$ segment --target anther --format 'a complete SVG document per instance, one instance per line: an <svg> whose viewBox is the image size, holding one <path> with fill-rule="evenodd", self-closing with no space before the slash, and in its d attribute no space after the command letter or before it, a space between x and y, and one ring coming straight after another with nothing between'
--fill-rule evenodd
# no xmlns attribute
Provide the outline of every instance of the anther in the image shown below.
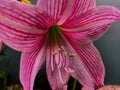
<svg viewBox="0 0 120 90"><path fill-rule="evenodd" d="M64 46L61 46L61 49L64 50L65 50Z"/></svg>
<svg viewBox="0 0 120 90"><path fill-rule="evenodd" d="M55 52L52 52L52 55L55 55Z"/></svg>
<svg viewBox="0 0 120 90"><path fill-rule="evenodd" d="M58 54L58 51L54 51L53 53L52 51L52 55Z"/></svg>
<svg viewBox="0 0 120 90"><path fill-rule="evenodd" d="M58 54L58 51L54 51L55 54Z"/></svg>
<svg viewBox="0 0 120 90"><path fill-rule="evenodd" d="M73 53L69 53L70 58L71 57L75 57L75 54Z"/></svg>
<svg viewBox="0 0 120 90"><path fill-rule="evenodd" d="M58 49L59 53L61 50L59 47Z"/></svg>

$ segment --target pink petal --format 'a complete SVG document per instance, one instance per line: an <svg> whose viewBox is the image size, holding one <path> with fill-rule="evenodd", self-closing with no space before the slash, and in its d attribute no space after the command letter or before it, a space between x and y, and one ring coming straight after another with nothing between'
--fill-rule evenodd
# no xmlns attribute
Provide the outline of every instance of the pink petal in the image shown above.
<svg viewBox="0 0 120 90"><path fill-rule="evenodd" d="M96 89L104 85L103 80L104 82L104 66L102 62L101 57L99 53L95 47L94 47L92 43L88 44L82 44L78 42L80 41L76 41L74 38L71 40L65 36L64 39L64 40L66 44L67 49L69 57L68 59L67 57L67 61L70 63L65 67L67 72L71 73L72 76L81 83L84 87L88 87L92 89ZM71 55L69 54L70 52L71 54Z"/></svg>
<svg viewBox="0 0 120 90"><path fill-rule="evenodd" d="M42 46L44 41L45 41L45 36L47 35L43 34L35 34L21 31L20 29L13 28L9 26L5 25L0 25L0 37L4 43L5 43L12 48L19 51L26 51L24 52L28 51L26 52L30 51L29 52L33 50L37 49L37 48Z"/></svg>
<svg viewBox="0 0 120 90"><path fill-rule="evenodd" d="M73 17L66 20L66 22L61 26L64 28L66 28L66 30L71 31L77 31L89 29L94 28L98 26L107 25L112 23L118 20L120 20L120 10L117 9L113 7L109 6L97 6L99 7L89 9L88 11L84 12L81 14L77 16L73 16Z"/></svg>
<svg viewBox="0 0 120 90"><path fill-rule="evenodd" d="M67 38L69 42L68 45L69 47L71 44L71 50L73 50L73 52L75 55L72 59L71 57L70 63L71 63L70 67L71 65L71 69L73 69L73 72L71 72L71 75L80 82L83 86L92 88L96 88L95 89L100 87L104 85L103 80L104 82L104 65L103 65L101 57L97 49L91 44L82 44L73 39L71 40L70 40Z"/></svg>
<svg viewBox="0 0 120 90"><path fill-rule="evenodd" d="M64 11L67 6L67 4L68 4L72 3L73 1L74 0L70 0L72 1L69 3L69 0L38 0L37 5L38 3L38 7L41 11L46 12L48 12L46 13L52 17L57 21L59 20ZM70 8L70 7L69 6L69 8Z"/></svg>
<svg viewBox="0 0 120 90"><path fill-rule="evenodd" d="M36 6L28 4L21 2L17 2L6 0L0 0L0 21L3 21L1 22L0 23L6 23L6 22L12 26L13 26L17 28L23 29L25 28L27 29L26 32L32 32L37 33L35 32L40 33L42 31L43 33L43 31L48 29L51 24L54 23L51 21L53 21L51 17L48 16L44 13L40 13L40 12Z"/></svg>
<svg viewBox="0 0 120 90"><path fill-rule="evenodd" d="M79 14L77 13L85 10L89 8L94 6L95 4L95 0L69 0L71 1L67 0L38 0L37 5L38 3L38 7L41 11L49 13L47 14L51 16L56 20L56 22L60 19L62 19L58 22L60 23L64 21L71 13L74 14L72 13Z"/></svg>
<svg viewBox="0 0 120 90"><path fill-rule="evenodd" d="M45 51L44 53L45 49L45 46L43 46L40 50L40 48L36 50L35 50L32 52L25 53L25 52L22 53L20 67L20 79L22 84L24 88L24 90L33 90L33 88L35 77L37 74L40 68L41 69L45 63L45 53L44 55Z"/></svg>
<svg viewBox="0 0 120 90"><path fill-rule="evenodd" d="M48 80L52 89L53 90L67 90L67 83L68 81L70 76L68 72L66 72L64 66L62 65L61 67L58 62L57 64L57 60L58 60L60 59L56 57L58 56L54 56L50 53L52 53L52 48L48 46L46 52L47 50L46 57L46 69ZM62 59L63 61L63 58ZM64 61L63 62L64 64Z"/></svg>
<svg viewBox="0 0 120 90"><path fill-rule="evenodd" d="M69 40L75 39L73 40L76 42L78 42L82 44L90 43L96 40L102 36L108 29L111 24L106 25L98 26L94 28L88 29L81 31L73 32L63 31L64 35L68 38L69 38Z"/></svg>
<svg viewBox="0 0 120 90"><path fill-rule="evenodd" d="M66 6L65 11L64 9L62 17L58 23L60 26L63 22L64 24L64 21L68 19L73 18L80 15L82 13L86 11L91 8L95 7L96 5L96 1L94 0L72 0L66 3L69 3L67 5L69 6Z"/></svg>
<svg viewBox="0 0 120 90"><path fill-rule="evenodd" d="M16 17L21 17L23 16L16 15L18 16L15 15L20 12L22 14L24 14L24 12L21 12L23 11L18 9L22 9L27 12L31 9L31 13L35 11L31 5L28 10L28 6L23 4L23 3L12 2L6 1L0 1L0 36L1 40L9 46L16 50L21 51L29 51L29 52L38 48L42 46L44 41L45 41L45 37L46 35L44 30L32 28L28 22L29 26L23 23L24 21L19 20L20 19ZM28 15L27 13L26 15L30 17L29 13ZM17 10L16 12L12 11L14 10ZM26 17L23 17L24 18L22 19L26 19ZM24 8L20 7L23 6L24 6ZM6 14L9 12L9 15ZM18 21L16 21L16 18L17 18ZM13 8L14 6L14 9ZM14 16L11 16L12 15Z"/></svg>

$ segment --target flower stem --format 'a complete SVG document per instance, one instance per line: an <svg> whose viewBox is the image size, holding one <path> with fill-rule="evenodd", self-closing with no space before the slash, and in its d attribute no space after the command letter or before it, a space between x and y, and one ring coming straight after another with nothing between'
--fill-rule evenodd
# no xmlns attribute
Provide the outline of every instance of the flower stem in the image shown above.
<svg viewBox="0 0 120 90"><path fill-rule="evenodd" d="M78 80L74 79L73 87L72 90L75 90L76 88L77 81Z"/></svg>

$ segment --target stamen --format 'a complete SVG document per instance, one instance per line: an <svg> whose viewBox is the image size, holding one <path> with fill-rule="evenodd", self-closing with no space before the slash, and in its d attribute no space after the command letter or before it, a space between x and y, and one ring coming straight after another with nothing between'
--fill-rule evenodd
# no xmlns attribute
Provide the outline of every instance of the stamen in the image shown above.
<svg viewBox="0 0 120 90"><path fill-rule="evenodd" d="M61 50L59 47L58 49L59 53Z"/></svg>
<svg viewBox="0 0 120 90"><path fill-rule="evenodd" d="M61 48L64 52L65 49L64 46L61 46Z"/></svg>
<svg viewBox="0 0 120 90"><path fill-rule="evenodd" d="M55 55L55 52L52 52L52 55Z"/></svg>
<svg viewBox="0 0 120 90"><path fill-rule="evenodd" d="M62 67L66 67L68 58L70 61L70 58L72 62L74 58L72 58L76 56L75 55L74 53L68 53L72 51L67 47L66 48L67 45L64 39L64 35L62 33L62 29L61 31L60 26L56 25L54 25L50 27L48 31L47 37L46 41L47 39L47 45L51 45L49 46L52 47L51 52L51 67L53 72L54 69L56 64L61 68ZM72 72L71 68L67 71L71 71Z"/></svg>
<svg viewBox="0 0 120 90"><path fill-rule="evenodd" d="M73 53L69 53L70 58L71 57L75 57L75 54Z"/></svg>
<svg viewBox="0 0 120 90"><path fill-rule="evenodd" d="M58 48L58 50L52 52L52 55L59 54L60 54L61 49L62 51L64 56L66 57L68 55L70 57L75 57L75 54L73 53L69 53L65 50L64 46L60 46L62 47Z"/></svg>
<svg viewBox="0 0 120 90"><path fill-rule="evenodd" d="M64 51L64 55L66 58L67 54L67 51Z"/></svg>
<svg viewBox="0 0 120 90"><path fill-rule="evenodd" d="M60 53L58 51L54 51L55 55L56 54Z"/></svg>
<svg viewBox="0 0 120 90"><path fill-rule="evenodd" d="M58 54L60 52L56 51L54 51L53 50L52 55Z"/></svg>
<svg viewBox="0 0 120 90"><path fill-rule="evenodd" d="M69 53L69 55L67 51L66 51L64 46L59 47L62 49L60 50L63 50L65 58L68 54L69 56L70 57L75 57L75 54L73 53Z"/></svg>

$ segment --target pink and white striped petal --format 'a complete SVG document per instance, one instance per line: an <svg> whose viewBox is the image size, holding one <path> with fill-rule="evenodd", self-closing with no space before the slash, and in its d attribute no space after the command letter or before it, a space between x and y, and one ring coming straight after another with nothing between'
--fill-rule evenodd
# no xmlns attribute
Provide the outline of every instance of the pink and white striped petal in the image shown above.
<svg viewBox="0 0 120 90"><path fill-rule="evenodd" d="M37 5L40 10L44 12L45 12L49 13L47 14L54 18L57 23L58 21L58 24L60 24L64 22L69 16L73 16L79 14L84 11L95 6L96 2L95 4L95 0L70 0L72 1L66 0L38 0Z"/></svg>
<svg viewBox="0 0 120 90"><path fill-rule="evenodd" d="M5 43L9 46L16 50L21 51L29 52L38 48L42 46L44 41L45 41L46 33L45 33L46 31L39 29L35 29L30 26L28 26L23 23L24 21L19 20L19 18L17 18L22 16L17 15L17 17L15 13L19 13L20 12L21 14L25 13L18 9L22 9L21 8L25 11L25 9L26 8L26 11L27 13L29 9L30 11L30 6L34 13L35 10L30 5L28 9L28 6L21 3L6 1L0 1L0 37L2 41L3 39L4 43ZM17 10L16 12L12 11L14 10L13 7L14 7L13 5L17 6L16 7L15 10ZM26 7L25 8L24 8L20 7L22 6ZM26 14L24 15L28 15L28 16L30 15ZM9 13L9 14L6 13L10 12ZM23 19L25 18L24 16ZM18 21L15 20L17 19ZM28 24L30 25L29 22Z"/></svg>
<svg viewBox="0 0 120 90"><path fill-rule="evenodd" d="M66 41L69 47L71 47L72 52L73 50L74 56L70 61L71 66L70 68L74 71L70 73L72 74L71 75L83 85L83 86L93 88L93 89L96 88L96 89L99 88L104 85L104 78L105 72L104 65L103 65L101 57L98 51L91 42L91 44L82 44L73 39L71 40L67 38L67 39L69 42Z"/></svg>
<svg viewBox="0 0 120 90"><path fill-rule="evenodd" d="M22 29L26 28L27 30L25 31L29 32L40 33L48 29L49 27L53 22L52 23L53 19L50 17L46 15L48 14L42 13L41 13L35 5L23 3L24 2L17 2L6 0L0 0L0 21L4 20L4 19L6 20L7 18L7 21L9 20L9 22L8 22L6 22L10 24L16 28L20 28Z"/></svg>
<svg viewBox="0 0 120 90"><path fill-rule="evenodd" d="M64 24L64 21L67 21L65 20L70 19L80 15L82 13L86 11L91 8L96 7L96 1L94 0L72 0L66 3L68 3L66 6L65 10L63 10L63 14L59 22L58 23L60 26L63 22Z"/></svg>
<svg viewBox="0 0 120 90"><path fill-rule="evenodd" d="M75 42L78 42L82 44L86 44L91 43L98 39L107 31L111 24L106 25L98 26L94 28L88 29L81 31L73 32L67 31L63 31L63 33L69 40L73 40L73 38Z"/></svg>
<svg viewBox="0 0 120 90"><path fill-rule="evenodd" d="M16 50L21 51L30 52L42 46L44 41L45 41L46 34L36 34L22 31L21 29L17 29L9 25L8 26L5 22L4 24L0 23L0 37L2 41L12 48Z"/></svg>
<svg viewBox="0 0 120 90"><path fill-rule="evenodd" d="M87 66L86 65L84 65L85 64L77 52L75 51L75 49L69 44L69 42L63 37L64 38L64 42L63 43L57 44L60 45L58 48L60 47L60 49L59 52L56 53L51 53L58 50L58 49L55 48L56 48L47 44L48 46L47 46L47 51L46 52L47 52L47 55L46 56L48 57L46 58L46 66L48 67L46 69L47 70L47 76L48 76L48 79L53 90L58 90L59 88L62 88L63 86L68 81L68 79L65 79L67 76L66 75L71 73L72 76L75 77L75 79L77 79L83 85L87 87L91 87L91 88L94 88L96 86L94 85L94 80L93 80L93 77L91 76L91 73L89 72L89 70L88 70L89 67L87 68ZM77 64L74 66L74 64ZM62 46L61 48L60 46ZM64 74L63 72L65 72ZM76 43L75 43L76 44ZM61 45L60 45L61 44ZM64 69L63 69L64 68ZM63 74L62 73L63 73Z"/></svg>
<svg viewBox="0 0 120 90"><path fill-rule="evenodd" d="M61 26L61 27L66 29L63 29L67 31L71 31L75 32L78 31L85 30L93 28L104 25L107 25L119 20L120 20L120 10L117 9L111 6L97 6L99 7L89 9L88 11L84 12L77 16L75 16L72 18L67 19L66 22L64 22Z"/></svg>
<svg viewBox="0 0 120 90"><path fill-rule="evenodd" d="M35 78L38 72L43 66L44 64L45 66L45 46L43 46L43 47L33 51L34 52L27 52L29 53L24 52L22 53L20 65L20 80L24 88L24 90L33 90L33 89Z"/></svg>
<svg viewBox="0 0 120 90"><path fill-rule="evenodd" d="M71 8L71 4L75 1L74 0L68 1L70 0L38 0L37 4L39 5L37 5L40 10L47 13L49 15L54 18L55 21L57 22L60 18L67 7Z"/></svg>

